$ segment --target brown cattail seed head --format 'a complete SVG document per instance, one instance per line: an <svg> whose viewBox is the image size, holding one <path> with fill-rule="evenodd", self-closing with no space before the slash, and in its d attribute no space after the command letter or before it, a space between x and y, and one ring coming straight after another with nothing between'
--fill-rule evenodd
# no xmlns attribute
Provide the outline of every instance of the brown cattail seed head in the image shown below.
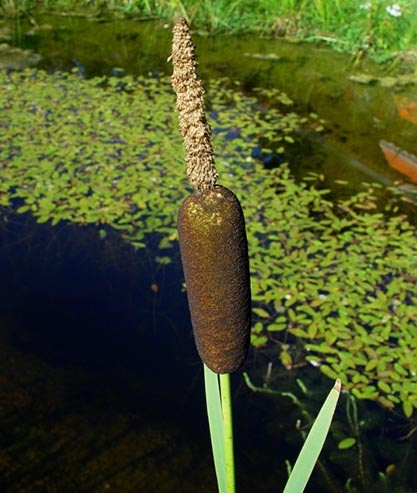
<svg viewBox="0 0 417 493"><path fill-rule="evenodd" d="M235 195L225 187L215 186L214 188L190 195L181 205L178 218L178 228L181 253L187 289L188 300L197 348L203 362L215 373L229 373L241 368L246 358L250 341L251 321L251 303L248 252L243 212Z"/></svg>
<svg viewBox="0 0 417 493"><path fill-rule="evenodd" d="M251 322L249 266L244 218L238 199L231 191L221 186L215 186L217 175L214 162L210 130L205 116L202 85L197 76L194 48L185 19L180 18L173 30L172 62L173 66L172 84L177 96L180 129L183 135L186 151L187 173L191 185L196 192L190 195L181 205L178 218L178 233L193 328L198 351L204 363L215 373L230 373L241 367L245 361L249 345Z"/></svg>
<svg viewBox="0 0 417 493"><path fill-rule="evenodd" d="M190 184L195 191L202 191L212 188L215 184L217 177L217 172L214 165L214 159L211 141L211 132L205 116L204 102L203 98L204 90L196 72L195 48L190 35L185 18L179 18L173 30L173 39L171 59L173 64L172 85L177 96L176 106L179 116L179 126L183 136L186 152L187 174Z"/></svg>

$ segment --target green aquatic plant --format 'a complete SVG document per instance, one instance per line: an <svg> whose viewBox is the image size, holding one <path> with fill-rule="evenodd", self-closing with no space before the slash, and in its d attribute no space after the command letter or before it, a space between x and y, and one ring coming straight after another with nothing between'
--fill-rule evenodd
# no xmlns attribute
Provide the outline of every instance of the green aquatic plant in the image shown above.
<svg viewBox="0 0 417 493"><path fill-rule="evenodd" d="M218 374L210 370L208 366L204 365L204 372L205 388L207 411L213 455L219 493L235 493L235 488L234 444L233 433L232 404L229 374Z"/></svg>
<svg viewBox="0 0 417 493"><path fill-rule="evenodd" d="M193 44L186 20L180 17L173 30L172 58L173 66L172 84L176 93L180 127L185 143L188 180L195 192L182 203L178 218L178 233L193 328L198 350L204 365L205 384L207 408L219 493L235 493L234 456L230 375L244 364L247 355L251 323L250 314L251 301L247 242L243 215L238 199L229 189L216 185L217 175L211 143L211 132L206 120L202 85L196 73L196 62ZM298 458L283 493L303 493L326 438L340 392L340 380L337 381L314 424Z"/></svg>
<svg viewBox="0 0 417 493"><path fill-rule="evenodd" d="M41 71L27 70L19 73L0 73L2 90L0 102L2 110L1 121L2 129L0 205L19 205L18 212L32 212L41 223L50 220L55 224L67 220L81 224L106 224L121 231L124 237L138 247L143 247L145 233L156 232L161 235L161 247L167 247L176 237L176 212L174 203L186 186L186 180L178 166L182 143L176 128L175 115L163 113L163 106L174 105L169 78L96 78L86 81L74 74L57 73L51 76ZM208 90L210 112L217 117L212 123L220 156L241 158L245 162L255 147L260 145L261 136L274 138L278 144L283 135L291 135L296 129L291 118L287 118L279 109L271 109L266 116L255 97L235 97L227 81L218 80L210 82ZM229 136L233 134L237 123L241 124L245 158ZM230 162L221 157L218 163L219 170L224 170L225 181L235 170L230 169ZM165 190L160 190L158 184L163 180L171 184ZM252 170L252 162L246 161L248 171ZM273 132L270 127L275 124L278 130ZM140 176L139 186L133 182ZM166 159L171 159L172 164L168 165Z"/></svg>
<svg viewBox="0 0 417 493"><path fill-rule="evenodd" d="M240 204L233 192L216 184L218 175L214 163L214 155L211 143L211 131L206 119L202 85L197 75L194 47L186 20L180 17L173 30L172 59L173 66L172 83L177 97L176 104L179 117L179 126L184 139L188 180L194 191L181 205L178 217L178 231L181 255L187 289L187 295L197 349L204 364L206 397L213 452L220 493L235 493L235 486L232 417L232 406L229 374L243 366L247 356L251 326L251 304L248 253L244 219Z"/></svg>
<svg viewBox="0 0 417 493"><path fill-rule="evenodd" d="M411 415L416 404L416 343L414 335L416 266L414 241L415 229L404 217L396 216L385 219L381 213L362 212L375 208L375 199L372 195L372 186L367 191L341 203L335 204L294 193L294 188L284 187L284 194L290 193L288 205L294 200L308 200L310 204L304 217L294 217L295 210L287 209L287 233L282 232L282 222L273 226L275 220L270 216L268 252L260 256L257 266L259 277L254 281L257 300L254 343L259 346L266 342L263 336L282 344L281 361L288 369L300 362L296 357L300 341L305 342L303 358L331 378L340 377L345 388L359 398L376 400L389 409L400 403L407 417ZM270 277L270 271L278 274L273 281ZM319 218L317 224L310 219L315 216Z"/></svg>
<svg viewBox="0 0 417 493"><path fill-rule="evenodd" d="M216 373L226 374L237 370L242 366L247 356L251 326L251 304L248 254L244 217L239 201L233 192L216 183L218 175L214 163L214 155L211 143L211 132L206 119L202 85L196 73L197 64L194 53L194 47L185 18L180 18L174 27L171 59L173 64L172 84L177 96L176 105L179 118L179 126L184 139L188 180L194 192L182 202L178 216L178 232L181 255L193 328L198 351L205 365Z"/></svg>
<svg viewBox="0 0 417 493"><path fill-rule="evenodd" d="M332 421L334 412L338 401L341 389L340 380L336 380L336 382L326 399L307 437L284 489L284 493L301 493L303 492L319 456Z"/></svg>
<svg viewBox="0 0 417 493"><path fill-rule="evenodd" d="M264 168L262 159L273 153L285 159L286 151L296 139L299 128L310 128L318 122L294 114L291 101L278 90L259 90L247 95L236 85L225 78L207 83L207 106L216 154L216 165L224 186L232 189L239 199L245 198L245 215L250 259L253 308L252 345L260 348L279 349L282 365L288 369L310 362L331 378L339 374L344 387L360 398L376 400L385 407L402 406L407 417L413 415L417 400L417 349L414 336L416 287L416 228L397 208L407 198L399 194L392 195L376 184L364 184L363 190L349 198L337 201L326 200L326 191L314 186L314 182L295 181L286 165L270 170ZM175 104L169 78L121 77L83 79L75 74L52 73L28 69L22 72L0 73L0 204L5 215L8 208L31 214L41 223L67 221L81 225L95 224L100 234L110 227L138 249L157 241L160 249L156 254L163 263L175 258L177 204L183 200L188 181L181 170L182 141L174 112L165 112ZM376 207L381 196L388 211L381 213ZM266 99L271 102L267 111L263 103Z"/></svg>

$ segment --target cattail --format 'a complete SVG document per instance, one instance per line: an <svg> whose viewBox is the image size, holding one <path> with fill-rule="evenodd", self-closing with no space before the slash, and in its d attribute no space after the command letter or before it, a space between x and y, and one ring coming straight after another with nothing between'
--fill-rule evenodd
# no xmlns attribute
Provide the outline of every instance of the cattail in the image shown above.
<svg viewBox="0 0 417 493"><path fill-rule="evenodd" d="M183 135L186 152L187 174L194 192L181 205L178 217L178 229L181 254L187 288L187 294L197 348L203 362L215 373L230 373L241 367L245 361L249 345L251 323L249 266L246 234L243 213L237 197L225 187L216 185L217 175L214 163L210 129L205 116L202 85L197 76L194 48L185 19L181 18L174 28L172 54L173 68L172 83L177 96L177 110L179 114L180 129Z"/></svg>
<svg viewBox="0 0 417 493"><path fill-rule="evenodd" d="M246 235L243 214L238 199L230 190L221 186L216 186L199 194L192 194L181 205L178 218L178 228L181 254L185 276L189 305L197 348L204 363L215 373L230 373L241 367L245 361L248 349L251 323L250 314L250 285Z"/></svg>
<svg viewBox="0 0 417 493"><path fill-rule="evenodd" d="M187 174L190 184L194 190L202 191L213 187L217 178L217 172L214 165L214 157L211 142L211 133L210 128L206 120L203 97L204 91L196 72L197 63L194 54L194 47L185 18L179 18L173 30L172 60L173 64L172 84L177 96L176 108L179 114L179 126L183 136L186 152Z"/></svg>

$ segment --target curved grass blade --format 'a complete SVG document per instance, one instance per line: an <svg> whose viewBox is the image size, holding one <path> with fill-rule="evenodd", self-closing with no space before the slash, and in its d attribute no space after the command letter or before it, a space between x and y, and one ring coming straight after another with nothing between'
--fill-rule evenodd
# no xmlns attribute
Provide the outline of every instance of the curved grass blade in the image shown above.
<svg viewBox="0 0 417 493"><path fill-rule="evenodd" d="M322 448L329 429L340 393L341 389L341 383L338 378L326 399L309 433L295 464L284 490L284 493L302 493L309 479Z"/></svg>
<svg viewBox="0 0 417 493"><path fill-rule="evenodd" d="M205 389L207 410L214 461L218 485L219 489L219 493L226 493L227 489L226 476L226 467L224 443L224 431L221 400L219 386L219 376L211 370L204 364Z"/></svg>

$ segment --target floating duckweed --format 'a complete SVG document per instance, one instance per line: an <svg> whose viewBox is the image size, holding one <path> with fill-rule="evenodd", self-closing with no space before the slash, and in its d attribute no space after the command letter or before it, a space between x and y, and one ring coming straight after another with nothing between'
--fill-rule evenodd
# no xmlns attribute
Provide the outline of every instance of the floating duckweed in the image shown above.
<svg viewBox="0 0 417 493"><path fill-rule="evenodd" d="M287 135L294 137L295 119L279 110L279 101L265 113L258 99L241 94L234 99L237 88L220 79L207 86L208 105L219 174L225 187L231 187L239 197L245 197L245 211L251 267L252 298L258 311L253 312L256 330L252 338L253 345L265 345L268 340L286 341L293 366L310 361L339 375L344 389L352 391L357 397L379 401L383 406L398 398L406 416L411 416L417 405L417 343L415 334L417 319L417 253L416 228L394 209L402 197L387 197L387 207L392 203L393 217L385 217L375 211L374 184L350 199L332 203L314 186L295 182L285 165L278 169L265 170L261 162L251 156L255 149L264 152L263 146L291 146L282 139ZM182 141L175 113L165 111L175 104L169 78L149 79L94 79L87 81L73 74L46 74L42 71L28 70L21 73L0 73L0 205L33 214L40 221L69 221L81 224L97 224L118 229L125 239L139 248L146 245L149 233L157 234L164 249L160 258L172 255L169 249L176 237L176 210L187 186L182 164ZM381 380L389 387L377 386ZM367 381L358 378L363 373Z"/></svg>

